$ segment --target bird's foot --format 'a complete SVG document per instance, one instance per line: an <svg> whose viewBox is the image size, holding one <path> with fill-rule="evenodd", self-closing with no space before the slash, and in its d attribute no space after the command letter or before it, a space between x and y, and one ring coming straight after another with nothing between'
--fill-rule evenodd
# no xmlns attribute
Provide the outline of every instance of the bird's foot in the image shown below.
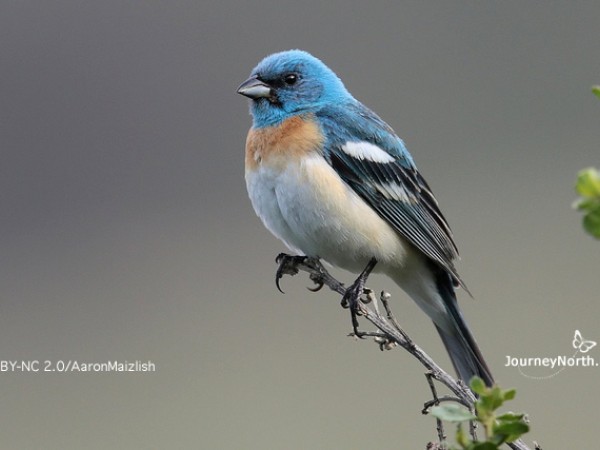
<svg viewBox="0 0 600 450"><path fill-rule="evenodd" d="M351 286L347 288L332 277L323 266L318 258L314 257L291 255L280 253L276 258L276 262L279 266L276 272L276 285L280 292L284 293L280 287L280 281L284 275L288 275L292 276L298 274L300 269L310 273L310 279L316 284L316 288L308 288L315 293L325 285L335 291L343 295L341 305L343 308L350 309L353 329L353 335L360 338L365 338L365 333L358 331L359 326L357 317L363 314L363 309L362 305L369 303L372 299L372 292L365 285L367 279L377 263L376 259L372 258L364 269Z"/></svg>
<svg viewBox="0 0 600 450"><path fill-rule="evenodd" d="M365 333L359 331L357 326L359 326L357 317L362 315L362 304L367 303L371 300L367 297L363 299L363 294L366 294L365 284L368 277L377 263L376 259L372 258L362 272L350 287L347 288L341 302L342 307L350 310L353 329L353 333L356 337L361 338L365 337Z"/></svg>
<svg viewBox="0 0 600 450"><path fill-rule="evenodd" d="M310 272L310 279L317 285L313 288L307 288L313 292L317 292L326 284L332 285L337 281L325 270L318 257L313 257L293 255L289 255L281 252L276 258L276 262L279 266L276 272L276 286L281 293L284 293L280 286L280 281L284 275L288 275L293 276L299 273L300 269Z"/></svg>

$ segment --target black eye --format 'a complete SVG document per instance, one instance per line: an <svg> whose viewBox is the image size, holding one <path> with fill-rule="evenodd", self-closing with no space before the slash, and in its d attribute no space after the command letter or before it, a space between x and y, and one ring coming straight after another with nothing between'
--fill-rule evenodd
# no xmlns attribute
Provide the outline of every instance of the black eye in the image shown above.
<svg viewBox="0 0 600 450"><path fill-rule="evenodd" d="M291 73L289 74L284 75L283 80L287 85L293 85L297 82L298 78L297 74Z"/></svg>

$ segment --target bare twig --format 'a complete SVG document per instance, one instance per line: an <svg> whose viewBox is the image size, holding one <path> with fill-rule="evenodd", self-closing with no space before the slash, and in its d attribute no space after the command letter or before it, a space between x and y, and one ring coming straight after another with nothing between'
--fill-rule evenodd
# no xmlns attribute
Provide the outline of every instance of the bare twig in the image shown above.
<svg viewBox="0 0 600 450"><path fill-rule="evenodd" d="M431 391L432 392L433 400L426 403L422 411L422 414L428 414L430 406L435 406L439 405L441 401L437 394L437 390L433 381L433 374L429 372L425 374L425 375ZM446 435L444 431L443 424L442 420L436 416L436 427L438 434L438 439L441 445L445 448L446 439ZM453 401L456 399L450 396L449 400Z"/></svg>
<svg viewBox="0 0 600 450"><path fill-rule="evenodd" d="M316 288L309 290L314 291L321 289L325 285L342 296L342 307L351 308L353 328L353 335L361 338L366 337L374 337L382 350L389 349L397 345L401 346L418 360L427 370L426 376L434 399L426 403L422 413L427 413L430 407L444 401L455 401L462 404L473 412L476 398L469 388L460 380L456 379L443 370L438 364L417 345L410 338L402 329L392 312L389 303L390 294L382 292L378 300L373 291L363 286L367 278L376 263L373 259L351 287L347 288L330 274L317 258L292 256L283 253L277 256L276 261L279 265L276 278L277 285L279 289L279 281L283 275L295 275L300 270L308 273L311 280L316 284ZM362 316L374 325L379 331L359 331L357 316ZM448 388L454 396L438 397L433 381L434 379ZM521 439L506 445L515 450L531 450ZM439 439L443 446L445 435L441 422L436 418ZM470 434L475 437L475 425L471 424ZM384 315L379 307L379 300L383 306ZM536 443L535 450L542 450Z"/></svg>

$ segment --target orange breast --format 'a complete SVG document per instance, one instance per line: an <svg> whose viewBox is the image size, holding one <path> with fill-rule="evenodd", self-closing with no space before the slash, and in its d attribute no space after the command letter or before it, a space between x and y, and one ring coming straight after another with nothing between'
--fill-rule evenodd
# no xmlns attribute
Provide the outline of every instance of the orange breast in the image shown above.
<svg viewBox="0 0 600 450"><path fill-rule="evenodd" d="M290 159L299 159L307 155L322 151L323 135L313 117L309 116L297 116L288 119L278 126L253 129L249 131L246 143L246 155L245 159L246 169L252 171L262 164L266 164L272 167L283 165L288 163Z"/></svg>

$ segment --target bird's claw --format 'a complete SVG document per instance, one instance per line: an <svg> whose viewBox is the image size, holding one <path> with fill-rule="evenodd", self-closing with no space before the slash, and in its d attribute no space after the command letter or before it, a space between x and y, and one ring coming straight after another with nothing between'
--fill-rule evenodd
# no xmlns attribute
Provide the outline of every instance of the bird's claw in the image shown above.
<svg viewBox="0 0 600 450"><path fill-rule="evenodd" d="M361 303L368 303L368 301L363 301L362 296L366 291L365 286L366 280L377 263L376 259L372 258L363 271L354 282L346 291L341 302L341 306L346 309L350 309L354 336L361 338L365 337L365 333L359 331L357 326L359 326L357 317L363 315Z"/></svg>
<svg viewBox="0 0 600 450"><path fill-rule="evenodd" d="M307 287L308 290L312 292L316 292L320 291L325 284L323 281L314 279L311 276L311 280L314 282L315 286L316 287L310 288L312 287Z"/></svg>
<svg viewBox="0 0 600 450"><path fill-rule="evenodd" d="M279 266L276 272L276 277L275 281L277 289L282 293L284 293L280 286L280 281L284 275L288 275L292 276L298 274L299 271L297 267L300 264L305 262L307 258L306 256L289 255L284 253L280 253L276 258L275 261Z"/></svg>

